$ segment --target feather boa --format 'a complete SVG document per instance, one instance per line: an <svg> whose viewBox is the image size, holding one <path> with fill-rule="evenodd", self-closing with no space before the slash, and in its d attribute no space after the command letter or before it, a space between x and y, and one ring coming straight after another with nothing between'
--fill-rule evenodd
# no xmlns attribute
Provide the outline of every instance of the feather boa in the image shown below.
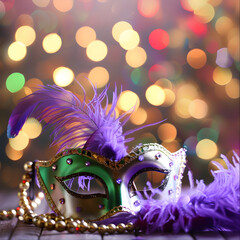
<svg viewBox="0 0 240 240"><path fill-rule="evenodd" d="M227 165L228 169L224 169L220 164L215 163L220 170L212 171L215 180L207 186L204 184L203 180L196 181L196 187L192 187L186 192L181 194L181 196L177 202L165 202L158 200L154 200L153 196L162 193L157 189L151 189L152 193L147 200L141 200L142 209L140 211L137 215L136 223L144 230L148 232L178 232L182 231L186 232L195 231L240 231L240 198L239 175L240 168L239 157L235 152L234 154L232 164L229 161L224 155L221 155Z"/></svg>

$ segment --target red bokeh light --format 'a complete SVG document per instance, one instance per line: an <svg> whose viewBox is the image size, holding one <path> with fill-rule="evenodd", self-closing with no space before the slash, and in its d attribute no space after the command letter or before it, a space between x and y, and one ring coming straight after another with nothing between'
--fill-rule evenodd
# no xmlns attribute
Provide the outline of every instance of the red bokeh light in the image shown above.
<svg viewBox="0 0 240 240"><path fill-rule="evenodd" d="M149 36L149 42L152 47L157 50L159 50L163 49L167 47L169 43L169 36L167 32L165 30L161 29L156 29L152 31Z"/></svg>
<svg viewBox="0 0 240 240"><path fill-rule="evenodd" d="M207 25L201 22L200 21L197 16L192 16L187 19L187 26L195 35L200 36L205 36L207 33Z"/></svg>

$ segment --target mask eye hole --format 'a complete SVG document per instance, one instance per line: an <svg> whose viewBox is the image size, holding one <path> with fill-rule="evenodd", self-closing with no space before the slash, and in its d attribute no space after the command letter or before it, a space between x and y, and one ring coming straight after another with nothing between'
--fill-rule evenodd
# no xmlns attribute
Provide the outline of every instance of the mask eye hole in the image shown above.
<svg viewBox="0 0 240 240"><path fill-rule="evenodd" d="M76 197L82 198L86 198L101 197L108 198L108 192L107 187L103 180L99 177L93 174L85 173L79 173L77 174L73 174L68 176L62 177L56 177L56 178L61 184L68 193Z"/></svg>
<svg viewBox="0 0 240 240"><path fill-rule="evenodd" d="M144 191L145 189L147 193L151 193L151 191L148 186L148 182L150 183L152 188L154 189L158 188L162 191L165 187L168 181L168 177L169 171L163 170L161 170L157 168L146 168L139 171L135 174L134 175L129 182L129 186L128 186L130 198L136 195L137 193L135 192L139 192L139 193L144 196Z"/></svg>

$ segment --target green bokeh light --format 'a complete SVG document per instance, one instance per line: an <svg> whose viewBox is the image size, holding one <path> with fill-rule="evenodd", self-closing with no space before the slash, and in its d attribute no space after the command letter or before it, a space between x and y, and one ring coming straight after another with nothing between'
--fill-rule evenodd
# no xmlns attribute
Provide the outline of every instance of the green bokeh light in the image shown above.
<svg viewBox="0 0 240 240"><path fill-rule="evenodd" d="M13 93L17 92L22 89L25 83L25 78L23 74L15 72L15 73L10 74L7 79L6 82L6 86L9 92Z"/></svg>
<svg viewBox="0 0 240 240"><path fill-rule="evenodd" d="M140 86L144 86L148 81L148 76L146 70L143 68L137 68L133 70L131 74L131 79L134 84Z"/></svg>
<svg viewBox="0 0 240 240"><path fill-rule="evenodd" d="M218 140L219 133L214 129L210 128L203 128L198 132L197 137L198 141L200 141L204 139L209 139L215 142L215 144Z"/></svg>

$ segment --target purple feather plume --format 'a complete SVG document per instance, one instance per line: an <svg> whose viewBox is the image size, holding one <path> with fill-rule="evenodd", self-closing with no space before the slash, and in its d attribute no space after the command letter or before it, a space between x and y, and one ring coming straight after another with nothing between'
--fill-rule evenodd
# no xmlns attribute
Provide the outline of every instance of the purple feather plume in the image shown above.
<svg viewBox="0 0 240 240"><path fill-rule="evenodd" d="M202 180L196 182L196 187L190 188L187 193L183 193L177 202L162 201L153 199L153 195L162 193L157 189L152 189L152 196L150 196L148 200L141 200L142 208L138 214L136 222L142 226L147 232L169 232L167 231L178 232L182 231L186 232L195 231L240 231L240 200L239 173L240 169L239 156L234 152L233 160L233 164L230 164L227 158L223 155L221 155L227 165L228 169L224 169L220 164L214 163L218 166L219 170L213 172L214 180L210 185L206 186Z"/></svg>
<svg viewBox="0 0 240 240"><path fill-rule="evenodd" d="M91 150L112 160L118 160L127 155L127 148L125 144L131 140L124 137L140 129L133 130L124 134L122 129L124 125L130 117L129 112L123 114L117 118L116 116L115 109L118 99L116 85L113 96L111 109L107 112L108 100L107 92L108 88L107 86L100 94L97 94L97 89L93 86L94 96L87 104L84 88L84 98L82 102L71 92L57 86L42 86L40 89L22 99L15 108L9 120L8 129L8 138L14 137L18 134L28 117L34 117L40 121L48 119L47 126L53 126L54 128L52 133L53 139L52 145L59 144L60 146L58 150L59 152L65 149L70 148L82 147L88 150ZM107 101L105 107L102 107L103 100ZM149 125L141 127L141 128L149 126Z"/></svg>

